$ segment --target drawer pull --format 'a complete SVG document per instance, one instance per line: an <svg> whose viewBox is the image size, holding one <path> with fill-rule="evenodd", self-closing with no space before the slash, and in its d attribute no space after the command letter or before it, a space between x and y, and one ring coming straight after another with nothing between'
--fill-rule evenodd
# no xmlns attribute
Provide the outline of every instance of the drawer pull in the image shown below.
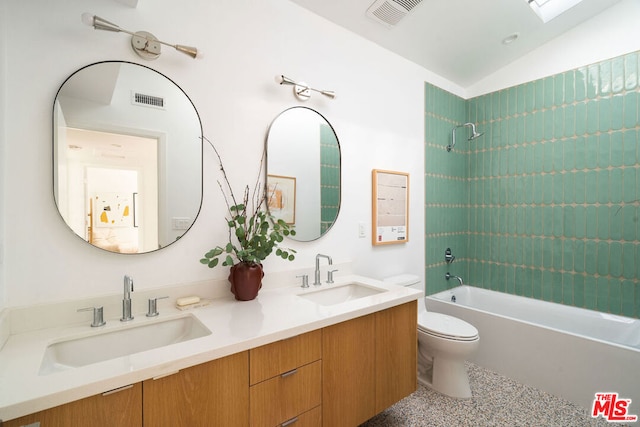
<svg viewBox="0 0 640 427"><path fill-rule="evenodd" d="M102 396L107 396L122 391L129 389L133 387L133 383L129 385L125 386L115 389L102 393Z"/></svg>
<svg viewBox="0 0 640 427"><path fill-rule="evenodd" d="M285 378L290 376L296 373L297 373L298 370L297 369L293 369L291 370L286 372L282 374L281 373L281 378Z"/></svg>
<svg viewBox="0 0 640 427"><path fill-rule="evenodd" d="M281 427L286 427L291 425L297 422L298 421L298 417L295 417L281 424Z"/></svg>

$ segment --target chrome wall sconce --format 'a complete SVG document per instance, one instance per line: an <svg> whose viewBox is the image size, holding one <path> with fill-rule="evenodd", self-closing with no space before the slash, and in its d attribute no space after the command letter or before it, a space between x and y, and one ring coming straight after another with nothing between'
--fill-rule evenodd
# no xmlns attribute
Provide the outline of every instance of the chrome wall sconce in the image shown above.
<svg viewBox="0 0 640 427"><path fill-rule="evenodd" d="M123 32L132 36L131 43L132 48L137 55L146 60L153 60L158 58L161 53L161 45L169 46L174 48L178 51L186 54L193 58L201 58L202 54L194 47L176 44L174 45L159 40L152 34L145 31L131 32L122 28L117 25L95 15L88 13L82 13L82 22L91 27L97 30L102 30L114 32Z"/></svg>
<svg viewBox="0 0 640 427"><path fill-rule="evenodd" d="M294 80L283 75L276 75L275 78L276 83L283 85L292 85L294 94L299 100L304 101L308 100L311 96L311 91L317 92L332 99L334 99L336 96L335 92L326 90L320 90L310 87L307 83L294 81Z"/></svg>

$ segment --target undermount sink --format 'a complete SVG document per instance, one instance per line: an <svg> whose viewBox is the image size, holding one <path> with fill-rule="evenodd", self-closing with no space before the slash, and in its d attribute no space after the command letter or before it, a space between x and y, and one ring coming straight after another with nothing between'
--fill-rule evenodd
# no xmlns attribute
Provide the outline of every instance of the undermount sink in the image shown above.
<svg viewBox="0 0 640 427"><path fill-rule="evenodd" d="M323 288L316 290L311 290L307 293L298 294L299 297L306 299L323 306L330 306L378 294L386 291L386 289L381 289L372 287L357 283L349 283L344 285L340 285Z"/></svg>
<svg viewBox="0 0 640 427"><path fill-rule="evenodd" d="M45 375L133 354L210 335L211 331L192 315L189 315L173 319L124 328L88 336L60 341L47 346L39 371L39 375Z"/></svg>

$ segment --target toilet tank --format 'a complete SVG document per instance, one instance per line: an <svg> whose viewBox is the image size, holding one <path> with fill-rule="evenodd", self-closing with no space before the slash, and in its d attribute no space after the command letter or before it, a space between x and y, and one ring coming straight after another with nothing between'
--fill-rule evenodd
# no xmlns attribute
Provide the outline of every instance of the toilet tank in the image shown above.
<svg viewBox="0 0 640 427"><path fill-rule="evenodd" d="M419 276L412 274L401 274L399 275L393 276L383 279L384 282L390 283L394 285L410 287L414 289L422 291L424 296L424 288L423 284L420 280Z"/></svg>

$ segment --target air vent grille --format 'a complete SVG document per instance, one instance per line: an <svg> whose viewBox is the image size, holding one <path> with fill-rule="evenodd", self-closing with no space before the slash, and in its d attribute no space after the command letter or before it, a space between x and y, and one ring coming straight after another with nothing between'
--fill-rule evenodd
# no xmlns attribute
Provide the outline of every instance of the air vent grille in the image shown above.
<svg viewBox="0 0 640 427"><path fill-rule="evenodd" d="M391 6L389 2L386 2L372 12L377 18L386 23L390 25L396 25L404 16L407 12L403 12L392 6Z"/></svg>
<svg viewBox="0 0 640 427"><path fill-rule="evenodd" d="M165 106L164 99L165 98L134 92L132 92L132 104L137 105L164 109Z"/></svg>
<svg viewBox="0 0 640 427"><path fill-rule="evenodd" d="M367 10L366 15L376 21L390 28L394 26L403 18L415 7L423 1L421 0L376 0Z"/></svg>
<svg viewBox="0 0 640 427"><path fill-rule="evenodd" d="M392 0L396 3L400 5L406 9L407 11L411 11L414 7L421 3L422 0Z"/></svg>

